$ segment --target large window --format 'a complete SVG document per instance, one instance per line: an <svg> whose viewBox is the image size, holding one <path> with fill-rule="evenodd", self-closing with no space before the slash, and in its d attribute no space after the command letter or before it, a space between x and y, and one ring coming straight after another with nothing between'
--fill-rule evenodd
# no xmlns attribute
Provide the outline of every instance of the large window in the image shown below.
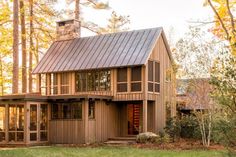
<svg viewBox="0 0 236 157"><path fill-rule="evenodd" d="M159 94L160 90L160 63L155 61L150 61L149 59L148 64L148 91L151 92L158 92Z"/></svg>
<svg viewBox="0 0 236 157"><path fill-rule="evenodd" d="M55 119L82 119L82 103L80 102L77 102L73 103L58 103L52 104L51 116L53 116L50 118Z"/></svg>
<svg viewBox="0 0 236 157"><path fill-rule="evenodd" d="M24 141L24 105L20 105L10 104L9 107L9 141Z"/></svg>
<svg viewBox="0 0 236 157"><path fill-rule="evenodd" d="M108 70L99 70L101 71L96 71L78 72L76 74L76 92L97 91L109 91L110 89L111 80L110 77L110 71Z"/></svg>
<svg viewBox="0 0 236 157"><path fill-rule="evenodd" d="M117 71L117 92L127 92L127 68L118 68Z"/></svg>
<svg viewBox="0 0 236 157"><path fill-rule="evenodd" d="M141 68L142 70L141 66L139 66L131 68L131 91L141 91L141 75L142 77L141 72L142 71Z"/></svg>

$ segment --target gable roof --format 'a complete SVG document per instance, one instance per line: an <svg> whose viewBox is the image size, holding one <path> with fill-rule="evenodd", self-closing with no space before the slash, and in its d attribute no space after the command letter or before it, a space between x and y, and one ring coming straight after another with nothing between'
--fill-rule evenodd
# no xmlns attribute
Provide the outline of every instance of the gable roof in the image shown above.
<svg viewBox="0 0 236 157"><path fill-rule="evenodd" d="M39 63L33 71L34 74L39 73L61 72L66 71L74 71L81 70L98 69L111 68L128 66L143 65L147 62L148 58L154 47L156 42L162 34L163 30L160 26L159 28L155 28L123 32L110 34L100 35L88 37L77 38L69 40L59 41L54 42L43 57Z"/></svg>

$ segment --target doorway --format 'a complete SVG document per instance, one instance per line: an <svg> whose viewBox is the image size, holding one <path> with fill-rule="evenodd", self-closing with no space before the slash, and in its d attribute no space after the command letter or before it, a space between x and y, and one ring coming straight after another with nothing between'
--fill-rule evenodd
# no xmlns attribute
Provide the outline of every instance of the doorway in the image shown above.
<svg viewBox="0 0 236 157"><path fill-rule="evenodd" d="M48 141L48 105L46 104L30 104L30 123L29 127L30 133L30 142L43 142Z"/></svg>
<svg viewBox="0 0 236 157"><path fill-rule="evenodd" d="M140 126L140 106L142 105L138 104L127 104L127 112L128 128L128 135L136 135L138 134L140 129L139 130Z"/></svg>

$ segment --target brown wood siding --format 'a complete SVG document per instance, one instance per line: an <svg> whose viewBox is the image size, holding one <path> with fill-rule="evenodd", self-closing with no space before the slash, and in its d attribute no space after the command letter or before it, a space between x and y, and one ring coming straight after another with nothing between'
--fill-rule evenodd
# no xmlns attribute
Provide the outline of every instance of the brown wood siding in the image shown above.
<svg viewBox="0 0 236 157"><path fill-rule="evenodd" d="M160 92L159 94L155 94L148 92L148 100L154 100L155 102L154 108L155 116L155 132L157 132L161 130L165 127L166 117L166 102L171 102L172 104L172 117L175 113L175 106L173 102L175 101L175 94L174 90L175 90L173 82L169 81L166 81L166 73L167 69L172 68L171 61L167 51L168 51L163 38L163 33L161 37L162 38L159 38L153 50L153 51L149 57L149 59L154 60L160 62Z"/></svg>
<svg viewBox="0 0 236 157"><path fill-rule="evenodd" d="M119 119L118 114L119 114L117 105L113 103L106 102L101 100L99 100L95 102L95 117L96 121L95 126L95 136L96 142L106 141L109 137L113 137L118 136Z"/></svg>
<svg viewBox="0 0 236 157"><path fill-rule="evenodd" d="M51 120L49 123L49 131L50 129L49 135L49 139L50 143L61 144L75 144L84 143L84 124L82 120Z"/></svg>

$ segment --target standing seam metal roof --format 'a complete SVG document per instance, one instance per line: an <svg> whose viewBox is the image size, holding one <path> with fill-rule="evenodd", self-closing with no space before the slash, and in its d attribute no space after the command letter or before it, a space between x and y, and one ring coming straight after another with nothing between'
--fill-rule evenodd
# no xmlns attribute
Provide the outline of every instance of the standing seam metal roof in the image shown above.
<svg viewBox="0 0 236 157"><path fill-rule="evenodd" d="M101 35L88 37L79 38L71 39L72 40L57 41L53 43L39 63L33 71L33 73L42 73L59 72L68 71L85 70L94 69L111 68L128 66L143 65L145 64L157 40L161 36L162 28L152 28L150 29L136 30L132 31Z"/></svg>

